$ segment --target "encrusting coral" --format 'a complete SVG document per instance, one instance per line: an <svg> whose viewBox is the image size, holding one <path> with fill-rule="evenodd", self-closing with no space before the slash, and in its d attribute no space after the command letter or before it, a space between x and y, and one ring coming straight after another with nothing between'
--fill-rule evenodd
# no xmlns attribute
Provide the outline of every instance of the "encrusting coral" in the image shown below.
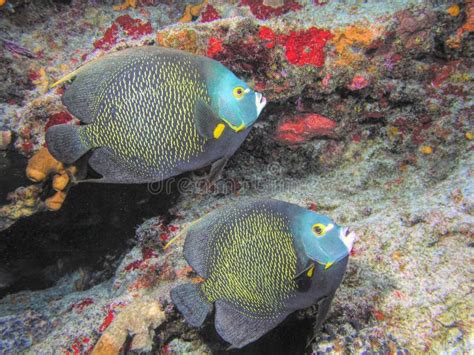
<svg viewBox="0 0 474 355"><path fill-rule="evenodd" d="M44 202L41 199L42 188L38 185L31 185L27 187L21 187L8 195L7 198L11 203L0 207L0 228L1 230L5 229L21 218L30 216L38 212L45 210Z"/></svg>
<svg viewBox="0 0 474 355"><path fill-rule="evenodd" d="M40 182L46 179L50 176L52 176L53 181L52 185L54 190L57 190L55 194L45 200L45 204L48 209L52 211L56 211L60 209L65 200L67 193L65 190L70 183L72 178L77 172L77 168L74 166L65 167L62 163L58 161L51 155L46 147L42 147L29 161L26 170L26 174L29 179L35 182Z"/></svg>
<svg viewBox="0 0 474 355"><path fill-rule="evenodd" d="M107 328L97 342L91 354L94 355L106 355L119 354L128 336L133 335L132 344L130 350L138 349L145 350L151 350L154 334L153 330L163 323L165 319L165 314L160 303L155 297L148 295L141 295L140 298L136 298L121 311L114 320Z"/></svg>
<svg viewBox="0 0 474 355"><path fill-rule="evenodd" d="M465 22L457 31L455 35L450 37L446 42L447 45L452 48L459 48L461 45L461 38L465 33L474 32L474 0L465 0L464 2L466 14L466 18ZM454 5L449 7L447 11L451 16L455 17L460 14L459 5Z"/></svg>
<svg viewBox="0 0 474 355"><path fill-rule="evenodd" d="M26 170L26 174L29 179L35 182L40 182L47 178L49 175L58 173L64 170L64 165L58 161L51 155L46 147L43 147L35 154L31 157L28 163Z"/></svg>
<svg viewBox="0 0 474 355"><path fill-rule="evenodd" d="M122 4L113 6L113 9L116 11L122 11L127 9L131 7L134 8L138 7L137 6L138 0L125 0Z"/></svg>
<svg viewBox="0 0 474 355"><path fill-rule="evenodd" d="M178 23L185 23L193 21L194 18L198 17L203 9L204 9L208 2L208 0L203 0L202 2L197 4L193 5L190 4L186 5L183 15L178 21Z"/></svg>

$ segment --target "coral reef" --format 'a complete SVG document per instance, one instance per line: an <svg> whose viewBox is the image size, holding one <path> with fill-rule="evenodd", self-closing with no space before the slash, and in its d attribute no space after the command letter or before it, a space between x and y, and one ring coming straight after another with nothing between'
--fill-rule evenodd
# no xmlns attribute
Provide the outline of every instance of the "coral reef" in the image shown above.
<svg viewBox="0 0 474 355"><path fill-rule="evenodd" d="M118 354L126 341L128 335L133 333L133 340L129 349L132 351L136 350L147 351L152 350L154 330L164 322L165 318L164 312L161 308L160 302L154 298L158 295L140 295L140 298L133 301L124 308L113 321L104 323L100 329L103 333L91 353L97 355L105 354Z"/></svg>
<svg viewBox="0 0 474 355"><path fill-rule="evenodd" d="M31 185L27 187L20 187L13 192L8 194L7 199L10 203L0 207L0 230L6 229L10 226L17 220L21 218L30 216L37 212L44 210L45 206L41 198L41 187L36 185Z"/></svg>
<svg viewBox="0 0 474 355"><path fill-rule="evenodd" d="M301 9L302 7L297 1L291 0L276 1L254 0L242 0L240 5L248 6L254 16L260 20L266 20L273 17L282 15L287 13L291 11L296 11Z"/></svg>
<svg viewBox="0 0 474 355"><path fill-rule="evenodd" d="M186 5L183 16L177 22L184 23L190 22L194 19L198 17L203 9L207 4L207 0L203 0L203 2L198 4L192 5L190 4Z"/></svg>
<svg viewBox="0 0 474 355"><path fill-rule="evenodd" d="M137 1L138 7L115 12L110 4L74 2L74 6L60 5L61 15L47 5L35 11L6 13L3 26L17 45L30 50L35 59L5 49L2 59L0 101L1 130L14 142L6 145L29 158L44 146L44 131L56 123L76 123L60 103L61 87L48 90L51 83L86 62L115 49L154 43L212 57L225 65L266 96L270 102L238 153L231 159L222 179L211 187L202 183L201 172L184 177L187 184L169 214L148 219L137 228L135 239L110 280L101 279L91 287L77 287L79 272L68 274L49 289L14 293L0 300L0 351L59 352L71 353L132 351L173 352L216 352L226 348L208 324L201 331L187 326L169 301L169 289L196 276L182 258L182 238L177 238L165 251L163 247L187 224L209 211L228 202L253 197L273 197L296 203L333 217L338 223L352 227L359 235L347 272L322 333L310 331L317 310L309 309L298 313L248 350L257 352L276 344L277 351L296 352L286 333L289 329L308 329L296 340L315 353L330 352L473 352L471 310L474 306L470 290L473 226L473 166L472 2L428 2L413 0L395 2L279 1L190 1L189 6L201 6L188 22L177 22L182 16L185 3ZM46 209L41 195L44 185L33 185L10 194L10 204L0 209L0 229L5 229L21 217ZM61 192L65 175L53 182ZM27 24L31 30L25 31L19 24Z"/></svg>
<svg viewBox="0 0 474 355"><path fill-rule="evenodd" d="M290 121L285 119L276 129L276 139L286 143L300 143L316 138L330 137L334 135L334 131L337 125L335 122L323 116L316 114L303 114L292 116Z"/></svg>
<svg viewBox="0 0 474 355"><path fill-rule="evenodd" d="M126 10L131 7L132 8L136 8L137 6L137 0L125 0L122 4L113 6L115 7L112 8L117 11L121 11Z"/></svg>

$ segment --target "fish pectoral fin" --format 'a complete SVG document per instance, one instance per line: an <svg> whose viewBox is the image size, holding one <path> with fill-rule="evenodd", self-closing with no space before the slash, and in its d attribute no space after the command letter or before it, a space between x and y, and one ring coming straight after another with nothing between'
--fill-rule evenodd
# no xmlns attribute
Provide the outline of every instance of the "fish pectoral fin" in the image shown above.
<svg viewBox="0 0 474 355"><path fill-rule="evenodd" d="M223 157L212 164L208 177L208 182L213 183L219 179L227 163L228 159L227 157Z"/></svg>
<svg viewBox="0 0 474 355"><path fill-rule="evenodd" d="M328 313L329 313L330 307L335 294L335 291L334 291L318 300L317 303L318 307L318 311L314 328L317 332L321 326L326 318Z"/></svg>
<svg viewBox="0 0 474 355"><path fill-rule="evenodd" d="M293 278L295 281L297 285L298 291L303 292L308 291L311 286L311 282L314 275L315 268L315 264L311 261L308 265Z"/></svg>
<svg viewBox="0 0 474 355"><path fill-rule="evenodd" d="M317 310L316 319L313 327L314 333L312 337L308 340L305 348L308 348L311 344L316 339L320 332L321 327L329 312L331 304L335 294L335 292L331 292L330 294L322 297L315 302L317 306Z"/></svg>
<svg viewBox="0 0 474 355"><path fill-rule="evenodd" d="M309 264L292 279L297 280L299 280L297 279L308 277L308 278L312 278L314 274L315 266L314 262L309 262Z"/></svg>
<svg viewBox="0 0 474 355"><path fill-rule="evenodd" d="M201 137L208 139L219 139L224 131L226 126L222 120L214 113L209 105L200 99L198 99L195 105L194 114L195 125L198 132Z"/></svg>

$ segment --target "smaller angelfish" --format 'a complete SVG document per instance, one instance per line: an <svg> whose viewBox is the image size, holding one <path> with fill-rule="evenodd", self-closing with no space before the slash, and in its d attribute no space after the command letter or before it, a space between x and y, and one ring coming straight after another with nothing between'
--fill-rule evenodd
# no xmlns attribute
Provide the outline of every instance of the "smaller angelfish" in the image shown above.
<svg viewBox="0 0 474 355"><path fill-rule="evenodd" d="M171 292L172 301L192 326L201 326L215 305L215 327L220 336L234 347L240 348L256 340L275 327L291 313L318 303L317 328L326 316L335 293L341 282L346 269L349 254L355 239L355 233L339 226L329 218L293 204L276 200L255 200L250 202L240 203L215 210L194 223L185 232L184 256L193 269L206 280L199 284L186 284L175 287Z"/></svg>

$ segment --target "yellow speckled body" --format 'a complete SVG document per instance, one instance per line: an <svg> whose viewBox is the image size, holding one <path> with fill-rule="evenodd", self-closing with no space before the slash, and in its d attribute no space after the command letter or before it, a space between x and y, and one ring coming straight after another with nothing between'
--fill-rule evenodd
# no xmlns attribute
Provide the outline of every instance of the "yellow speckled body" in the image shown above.
<svg viewBox="0 0 474 355"><path fill-rule="evenodd" d="M288 222L285 216L275 214L263 206L259 206L244 215L234 212L223 216L220 224L210 227L213 235L219 235L211 246L209 258L213 261L209 266L209 277L203 285L202 290L211 303L222 298L251 316L272 317L280 311L283 306L283 301L288 298L297 288L294 278L297 266L297 256L293 246L293 238L288 228Z"/></svg>
<svg viewBox="0 0 474 355"><path fill-rule="evenodd" d="M187 239L193 244L193 237L197 235L204 235L209 236L207 247L200 246L206 251L202 261L203 267L196 265L197 260L188 254L187 259L193 267L206 277L206 281L202 285L201 290L210 303L223 299L249 318L272 318L280 315L286 306L288 301L295 293L298 287L294 278L304 261L299 262L293 235L290 230L290 222L284 210L278 211L271 202L246 205L236 208L216 211L197 226L191 227ZM185 254L196 247L199 243L191 247L185 246Z"/></svg>
<svg viewBox="0 0 474 355"><path fill-rule="evenodd" d="M198 70L186 57L174 62L167 61L160 57L149 58L137 57L115 72L102 86L93 106L96 117L93 124L87 125L81 132L81 138L94 147L106 146L120 158L122 164L132 171L153 174L157 171L165 173L173 169L178 162L186 163L204 151L204 139L199 136L195 128L193 111L195 102L199 98L206 102L210 102L204 81L200 77Z"/></svg>

